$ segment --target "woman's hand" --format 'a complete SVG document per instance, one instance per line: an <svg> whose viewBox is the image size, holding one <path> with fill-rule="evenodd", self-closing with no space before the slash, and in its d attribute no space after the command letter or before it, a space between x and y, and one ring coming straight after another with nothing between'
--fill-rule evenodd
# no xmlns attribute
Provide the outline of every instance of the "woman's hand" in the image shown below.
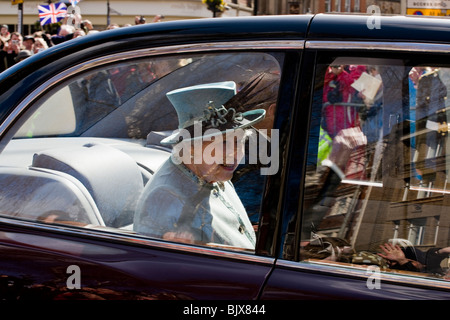
<svg viewBox="0 0 450 320"><path fill-rule="evenodd" d="M398 245L393 245L389 243L385 243L384 245L380 245L381 249L383 250L385 254L383 254L379 253L380 256L388 260L397 262L397 263L401 265L405 264L409 261L406 257L404 253Z"/></svg>
<svg viewBox="0 0 450 320"><path fill-rule="evenodd" d="M174 232L170 231L172 232L167 232L163 235L162 239L176 242L180 242L184 243L193 244L195 243L194 237L190 232L184 231L178 232Z"/></svg>

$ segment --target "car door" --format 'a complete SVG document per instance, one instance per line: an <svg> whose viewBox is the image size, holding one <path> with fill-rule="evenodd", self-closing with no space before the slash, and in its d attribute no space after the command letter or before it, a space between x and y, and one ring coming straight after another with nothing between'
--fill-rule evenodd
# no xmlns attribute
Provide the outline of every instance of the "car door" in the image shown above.
<svg viewBox="0 0 450 320"><path fill-rule="evenodd" d="M280 190L283 178L283 170L292 99L290 88L294 87L304 41L249 41L207 42L178 46L174 43L150 47L136 36L125 49L123 37L119 47L111 49L118 39L113 35L110 41L99 35L97 40L81 39L72 46L68 43L27 61L14 69L24 75L2 93L2 109L0 169L1 196L0 241L2 256L0 263L0 296L5 300L27 299L256 299L264 282L273 266ZM251 250L212 243L197 245L165 240L136 232L133 216L141 194L161 165L171 157L171 150L159 142L178 127L177 113L165 95L169 91L198 84L234 81L240 89L258 74L265 74L258 88L265 101L257 106L266 110L266 117L254 133L261 142L248 152L247 162L242 162L233 179L233 184L244 205L258 237L258 245ZM276 149L270 148L268 135Z"/></svg>
<svg viewBox="0 0 450 320"><path fill-rule="evenodd" d="M286 200L284 210L280 256L262 295L263 299L415 299L446 299L450 298L449 283L449 230L447 206L448 80L448 44L414 42L414 32L409 43L394 43L381 41L388 33L395 34L395 26L400 27L400 22L390 17L380 22L384 30L373 33L365 25L367 17L353 17L344 23L344 17L328 17L322 16L314 19L311 28L311 38L307 42L302 64L302 81L292 141L294 145L288 166L290 175L286 184ZM351 39L353 35L365 33L381 40L360 41ZM423 31L430 21L410 20L411 24L418 23L418 29ZM442 27L437 23L432 25L436 35ZM392 256L394 251L403 258L398 260Z"/></svg>

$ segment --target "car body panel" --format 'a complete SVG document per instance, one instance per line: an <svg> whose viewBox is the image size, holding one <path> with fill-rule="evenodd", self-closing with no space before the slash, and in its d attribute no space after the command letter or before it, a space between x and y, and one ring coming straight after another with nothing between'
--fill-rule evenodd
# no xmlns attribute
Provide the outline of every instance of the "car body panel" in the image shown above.
<svg viewBox="0 0 450 320"><path fill-rule="evenodd" d="M83 231L74 233L54 226L41 227L40 230L24 228L22 223L21 228L12 228L8 225L2 229L2 258L0 264L2 272L2 295L6 300L53 299L120 299L154 300L159 299L230 299L249 300L257 298L260 289L273 263L273 258L257 258L243 254L226 253L211 249L193 248L167 243L148 243L148 240L138 239L123 241L124 236L113 236L106 234L100 242L98 237L83 236ZM76 264L80 269L80 288L71 288L73 272L69 267ZM33 263L29 265L30 258Z"/></svg>
<svg viewBox="0 0 450 320"><path fill-rule="evenodd" d="M376 280L374 271L366 268L338 268L341 266L313 265L306 263L296 265L285 261L277 263L260 298L270 300L296 300L300 299L311 300L320 300L324 299L343 300L361 299L366 300L447 300L449 295L448 290L444 284L441 289L439 285L425 279L422 283L417 278L409 279L407 275L381 277ZM428 286L433 286L436 290L428 290Z"/></svg>
<svg viewBox="0 0 450 320"><path fill-rule="evenodd" d="M325 14L320 14L315 16L311 24L308 34L308 40L337 40L342 41L349 40L357 42L362 41L390 42L399 43L403 42L448 43L450 39L443 26L449 22L431 17L425 17L420 20L410 16L352 15L347 15L343 18L341 15ZM395 39L391 36L395 34ZM334 26L331 29L330 24Z"/></svg>

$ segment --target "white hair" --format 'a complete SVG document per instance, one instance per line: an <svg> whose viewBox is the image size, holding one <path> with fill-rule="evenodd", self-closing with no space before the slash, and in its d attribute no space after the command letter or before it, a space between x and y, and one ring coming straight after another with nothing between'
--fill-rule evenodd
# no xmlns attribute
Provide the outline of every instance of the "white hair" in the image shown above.
<svg viewBox="0 0 450 320"><path fill-rule="evenodd" d="M71 34L75 32L75 28L74 26L66 25L61 25L59 33L59 35L64 35Z"/></svg>

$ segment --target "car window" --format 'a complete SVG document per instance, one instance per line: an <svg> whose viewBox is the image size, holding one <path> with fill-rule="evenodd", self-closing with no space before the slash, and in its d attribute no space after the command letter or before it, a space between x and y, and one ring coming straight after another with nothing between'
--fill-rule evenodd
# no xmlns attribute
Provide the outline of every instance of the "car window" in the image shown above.
<svg viewBox="0 0 450 320"><path fill-rule="evenodd" d="M447 212L449 183L448 114L450 82L450 69L448 65L425 64L413 60L349 57L335 57L325 60L317 65L305 180L305 194L302 209L302 222L300 250L300 260L311 263L326 263L359 267L375 266L383 271L449 280L450 226Z"/></svg>
<svg viewBox="0 0 450 320"><path fill-rule="evenodd" d="M0 155L1 215L6 217L127 233L153 238L250 251L254 251L265 177L278 171L278 136L273 126L284 54L267 52L238 52L236 53L169 55L128 60L103 65L81 72L76 68L35 100L11 130L15 135ZM207 141L208 147L202 151L223 175L204 169L205 158L185 157L191 149L198 152L197 141ZM229 150L233 150L230 163L224 160L229 154ZM197 122L204 126L197 135ZM186 165L186 159L196 160Z"/></svg>
<svg viewBox="0 0 450 320"><path fill-rule="evenodd" d="M35 112L20 129L17 133L15 137L30 137L44 135L54 135L69 134L75 131L76 126L75 107L73 103L71 90L67 87L63 87L50 97L48 99L39 111ZM64 122L60 121L65 118Z"/></svg>

